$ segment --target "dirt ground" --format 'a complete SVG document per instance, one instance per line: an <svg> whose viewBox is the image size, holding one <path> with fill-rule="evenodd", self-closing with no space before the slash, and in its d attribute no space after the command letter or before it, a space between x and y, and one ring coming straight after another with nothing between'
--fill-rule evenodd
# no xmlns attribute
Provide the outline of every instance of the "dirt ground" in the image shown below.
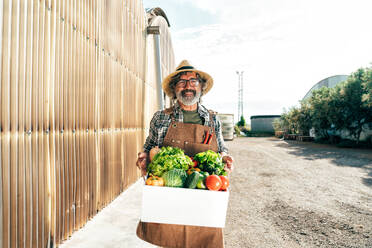
<svg viewBox="0 0 372 248"><path fill-rule="evenodd" d="M236 138L232 141L227 143L235 160L235 169L230 179L230 198L226 226L224 230L225 244L226 248L247 247L361 247L372 247L372 150L362 149L346 149L312 143L280 140L276 138Z"/></svg>

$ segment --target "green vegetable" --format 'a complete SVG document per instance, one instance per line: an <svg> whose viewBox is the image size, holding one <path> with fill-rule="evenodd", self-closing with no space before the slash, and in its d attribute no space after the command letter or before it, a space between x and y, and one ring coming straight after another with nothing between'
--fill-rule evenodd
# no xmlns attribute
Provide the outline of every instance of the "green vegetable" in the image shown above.
<svg viewBox="0 0 372 248"><path fill-rule="evenodd" d="M198 166L202 171L206 171L210 174L221 175L227 175L227 173L224 169L224 165L222 161L222 157L220 154L210 150L207 150L209 151L199 153L194 156L194 160L198 162Z"/></svg>
<svg viewBox="0 0 372 248"><path fill-rule="evenodd" d="M147 172L156 176L162 176L164 172L171 171L169 170L175 169L179 169L186 170L190 167L188 166L193 164L192 160L186 155L185 155L183 150L179 148L171 147L162 147L159 152L155 155L152 161L148 166L147 168Z"/></svg>
<svg viewBox="0 0 372 248"><path fill-rule="evenodd" d="M199 179L199 180L196 186L198 189L206 189L206 187L203 181L203 179Z"/></svg>
<svg viewBox="0 0 372 248"><path fill-rule="evenodd" d="M185 187L188 188L194 189L199 181L199 178L203 178L203 177L199 172L195 171L189 175L188 176L185 183Z"/></svg>
<svg viewBox="0 0 372 248"><path fill-rule="evenodd" d="M210 174L209 173L205 171L201 171L200 173L203 177L203 181L205 181L205 180Z"/></svg>
<svg viewBox="0 0 372 248"><path fill-rule="evenodd" d="M179 169L174 169L164 173L162 177L166 186L171 187L183 187L187 178L187 174L185 170Z"/></svg>

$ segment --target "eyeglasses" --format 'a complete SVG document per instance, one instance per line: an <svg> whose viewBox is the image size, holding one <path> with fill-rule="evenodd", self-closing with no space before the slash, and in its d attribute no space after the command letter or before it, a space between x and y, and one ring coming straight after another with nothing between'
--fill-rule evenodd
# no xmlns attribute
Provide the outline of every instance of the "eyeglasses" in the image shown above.
<svg viewBox="0 0 372 248"><path fill-rule="evenodd" d="M189 83L189 85L193 87L195 87L199 85L199 80L195 78L192 78L188 80L184 79L180 79L177 83L176 86L179 87L186 87L188 81Z"/></svg>

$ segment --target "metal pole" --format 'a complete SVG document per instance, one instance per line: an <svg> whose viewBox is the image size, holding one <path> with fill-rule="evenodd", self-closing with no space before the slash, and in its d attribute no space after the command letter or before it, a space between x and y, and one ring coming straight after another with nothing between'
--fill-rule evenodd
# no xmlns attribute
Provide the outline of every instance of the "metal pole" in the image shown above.
<svg viewBox="0 0 372 248"><path fill-rule="evenodd" d="M158 109L163 110L164 108L164 94L163 92L161 82L162 84L162 77L161 58L160 38L160 27L158 26L148 26L147 29L147 34L154 34L156 55L157 65L157 82L158 90L157 90L159 102L158 103Z"/></svg>
<svg viewBox="0 0 372 248"><path fill-rule="evenodd" d="M164 105L163 92L161 82L162 84L162 75L161 60L160 41L160 34L154 34L156 50L157 66L157 76L158 94L159 104L158 106L159 110L163 110L164 109Z"/></svg>
<svg viewBox="0 0 372 248"><path fill-rule="evenodd" d="M239 123L240 119L240 88L241 90L240 83L240 76L239 71L236 71L236 72L238 76L238 113L237 120Z"/></svg>
<svg viewBox="0 0 372 248"><path fill-rule="evenodd" d="M244 112L243 110L244 104L243 89L243 75L244 71L241 71L241 80L240 78L241 86L241 115L244 116Z"/></svg>
<svg viewBox="0 0 372 248"><path fill-rule="evenodd" d="M240 117L244 115L243 108L243 72L245 71L236 71L236 72L238 76L238 118L239 120L237 121L240 121Z"/></svg>

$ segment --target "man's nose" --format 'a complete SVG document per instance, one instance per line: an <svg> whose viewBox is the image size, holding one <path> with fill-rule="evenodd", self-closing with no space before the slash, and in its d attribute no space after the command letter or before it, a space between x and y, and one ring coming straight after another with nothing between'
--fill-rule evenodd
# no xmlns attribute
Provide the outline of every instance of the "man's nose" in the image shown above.
<svg viewBox="0 0 372 248"><path fill-rule="evenodd" d="M191 82L190 81L186 81L185 89L194 88L191 86Z"/></svg>

